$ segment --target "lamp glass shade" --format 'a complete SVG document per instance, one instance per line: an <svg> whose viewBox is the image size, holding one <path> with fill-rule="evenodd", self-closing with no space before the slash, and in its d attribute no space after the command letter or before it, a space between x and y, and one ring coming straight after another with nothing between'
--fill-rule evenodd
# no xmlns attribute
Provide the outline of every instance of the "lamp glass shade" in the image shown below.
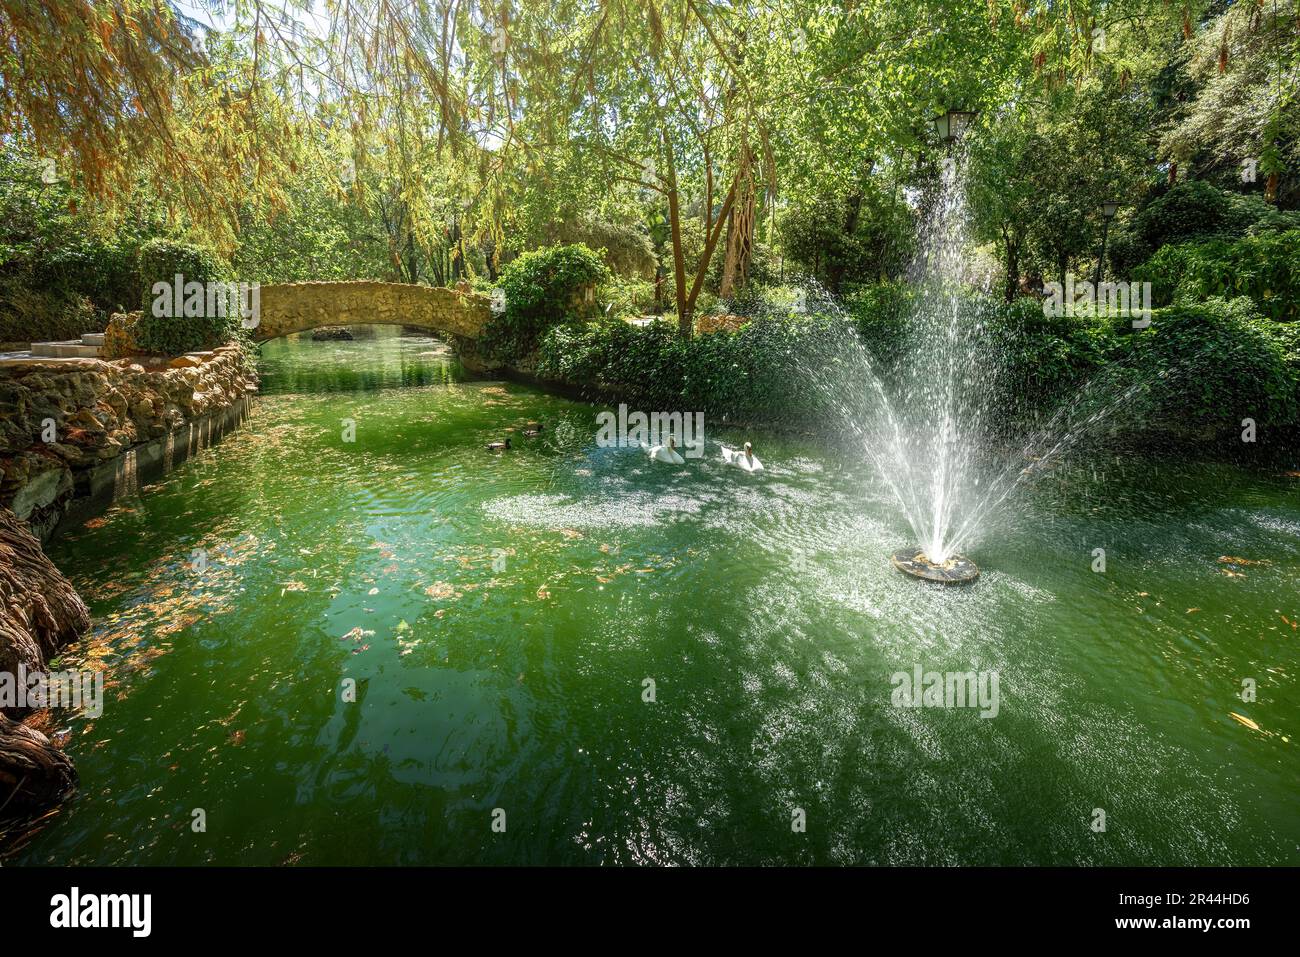
<svg viewBox="0 0 1300 957"><path fill-rule="evenodd" d="M1121 204L1116 201L1106 201L1102 203L1102 212L1104 217L1108 219L1113 218L1116 214Z"/></svg>
<svg viewBox="0 0 1300 957"><path fill-rule="evenodd" d="M946 142L950 140L950 114L946 113L938 116L934 119L934 125L940 140Z"/></svg>
<svg viewBox="0 0 1300 957"><path fill-rule="evenodd" d="M975 114L970 111L961 111L956 110L948 112L950 133L953 139L961 137L974 119Z"/></svg>

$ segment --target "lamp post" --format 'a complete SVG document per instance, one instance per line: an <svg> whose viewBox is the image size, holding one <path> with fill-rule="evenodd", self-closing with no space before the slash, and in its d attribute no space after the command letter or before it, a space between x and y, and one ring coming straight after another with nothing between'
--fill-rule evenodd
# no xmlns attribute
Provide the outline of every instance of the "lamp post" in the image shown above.
<svg viewBox="0 0 1300 957"><path fill-rule="evenodd" d="M1109 226L1122 204L1117 201L1104 201L1101 205L1101 210L1103 217L1103 231L1100 251L1094 279L1094 292L1100 287Z"/></svg>
<svg viewBox="0 0 1300 957"><path fill-rule="evenodd" d="M950 145L960 139L977 114L973 111L956 110L950 109L935 118L933 122L936 131L941 141L946 145Z"/></svg>

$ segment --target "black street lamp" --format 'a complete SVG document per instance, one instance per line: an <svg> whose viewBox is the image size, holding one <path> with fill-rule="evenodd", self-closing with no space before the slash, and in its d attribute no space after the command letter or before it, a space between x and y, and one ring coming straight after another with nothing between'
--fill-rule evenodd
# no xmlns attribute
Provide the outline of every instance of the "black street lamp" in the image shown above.
<svg viewBox="0 0 1300 957"><path fill-rule="evenodd" d="M1094 281L1094 292L1100 287L1109 226L1110 223L1116 215L1118 210L1122 204L1117 201L1109 200L1103 202L1100 207L1103 217L1103 229L1101 245Z"/></svg>
<svg viewBox="0 0 1300 957"><path fill-rule="evenodd" d="M950 109L935 118L934 123L935 129L941 141L946 145L950 145L960 139L977 114L973 111L954 110Z"/></svg>

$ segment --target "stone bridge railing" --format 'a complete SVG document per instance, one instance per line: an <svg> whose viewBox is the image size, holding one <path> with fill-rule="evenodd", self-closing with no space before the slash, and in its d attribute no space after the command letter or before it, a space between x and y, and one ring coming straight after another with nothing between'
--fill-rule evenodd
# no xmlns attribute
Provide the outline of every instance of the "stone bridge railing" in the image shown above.
<svg viewBox="0 0 1300 957"><path fill-rule="evenodd" d="M457 289L371 281L345 281L341 282L308 282L262 286L260 292L260 322L251 332L257 342L325 326L359 324L394 324L423 328L448 338L476 339L490 316L490 297Z"/></svg>

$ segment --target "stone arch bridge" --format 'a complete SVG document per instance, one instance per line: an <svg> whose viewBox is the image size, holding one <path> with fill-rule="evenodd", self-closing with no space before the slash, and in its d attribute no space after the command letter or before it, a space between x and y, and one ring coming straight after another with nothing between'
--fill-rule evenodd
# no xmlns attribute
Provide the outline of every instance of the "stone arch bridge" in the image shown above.
<svg viewBox="0 0 1300 957"><path fill-rule="evenodd" d="M456 289L372 281L313 282L264 285L260 290L260 322L250 332L255 341L260 342L325 326L365 324L393 324L425 329L450 340L459 347L471 345L491 316L489 296Z"/></svg>

